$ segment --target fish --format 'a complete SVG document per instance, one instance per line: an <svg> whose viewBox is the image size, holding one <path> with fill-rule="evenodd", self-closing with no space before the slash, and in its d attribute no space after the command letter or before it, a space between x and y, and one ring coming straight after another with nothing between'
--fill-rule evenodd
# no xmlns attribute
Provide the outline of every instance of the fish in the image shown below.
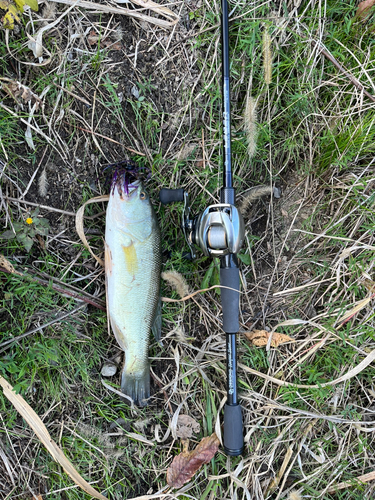
<svg viewBox="0 0 375 500"><path fill-rule="evenodd" d="M148 354L151 331L155 334L156 339L160 340L161 322L161 299L160 295L161 267L161 241L160 230L156 215L142 181L134 176L134 170L115 171L106 213L105 244L105 268L107 311L109 323L119 345L126 355L121 375L121 391L133 400L137 406L146 406L150 393L150 370Z"/></svg>

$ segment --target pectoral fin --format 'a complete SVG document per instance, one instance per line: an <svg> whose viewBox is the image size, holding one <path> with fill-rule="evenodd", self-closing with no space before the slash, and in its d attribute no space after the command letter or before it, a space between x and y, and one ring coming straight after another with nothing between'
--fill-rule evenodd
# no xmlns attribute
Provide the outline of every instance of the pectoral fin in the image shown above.
<svg viewBox="0 0 375 500"><path fill-rule="evenodd" d="M129 246L121 245L124 253L126 266L127 270L129 274L134 276L138 270L138 262L136 250L133 241L130 241L132 242L128 245Z"/></svg>

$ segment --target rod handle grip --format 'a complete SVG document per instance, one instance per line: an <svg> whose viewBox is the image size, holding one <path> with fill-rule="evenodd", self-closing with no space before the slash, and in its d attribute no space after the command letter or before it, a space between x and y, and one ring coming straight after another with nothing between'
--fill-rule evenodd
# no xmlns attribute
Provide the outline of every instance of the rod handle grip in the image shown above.
<svg viewBox="0 0 375 500"><path fill-rule="evenodd" d="M226 288L221 288L221 297L223 316L223 330L227 333L238 333L239 329L239 298L240 280L238 267L227 267L220 269L220 284Z"/></svg>
<svg viewBox="0 0 375 500"><path fill-rule="evenodd" d="M159 198L162 204L169 204L171 203L184 201L184 189L182 188L176 189L172 189L162 188L159 194Z"/></svg>
<svg viewBox="0 0 375 500"><path fill-rule="evenodd" d="M224 431L223 444L226 455L231 456L238 456L242 454L244 449L243 426L241 406L238 403L234 405L225 404L224 411Z"/></svg>

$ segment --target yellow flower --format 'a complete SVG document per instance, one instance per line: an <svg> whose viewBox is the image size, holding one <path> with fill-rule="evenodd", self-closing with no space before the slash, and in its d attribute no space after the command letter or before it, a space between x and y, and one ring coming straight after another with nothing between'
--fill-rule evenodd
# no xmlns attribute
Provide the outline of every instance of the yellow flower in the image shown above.
<svg viewBox="0 0 375 500"><path fill-rule="evenodd" d="M29 216L26 220L26 223L30 225L31 224L33 223L33 219L30 217Z"/></svg>

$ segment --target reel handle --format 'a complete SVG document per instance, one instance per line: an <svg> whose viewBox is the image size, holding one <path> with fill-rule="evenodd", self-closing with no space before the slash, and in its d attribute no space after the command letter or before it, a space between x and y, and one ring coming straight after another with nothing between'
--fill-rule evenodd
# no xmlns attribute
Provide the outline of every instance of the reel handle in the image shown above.
<svg viewBox="0 0 375 500"><path fill-rule="evenodd" d="M176 202L180 202L184 201L184 190L183 188L175 189L171 189L163 188L160 190L159 197L161 203L165 205L168 204Z"/></svg>

